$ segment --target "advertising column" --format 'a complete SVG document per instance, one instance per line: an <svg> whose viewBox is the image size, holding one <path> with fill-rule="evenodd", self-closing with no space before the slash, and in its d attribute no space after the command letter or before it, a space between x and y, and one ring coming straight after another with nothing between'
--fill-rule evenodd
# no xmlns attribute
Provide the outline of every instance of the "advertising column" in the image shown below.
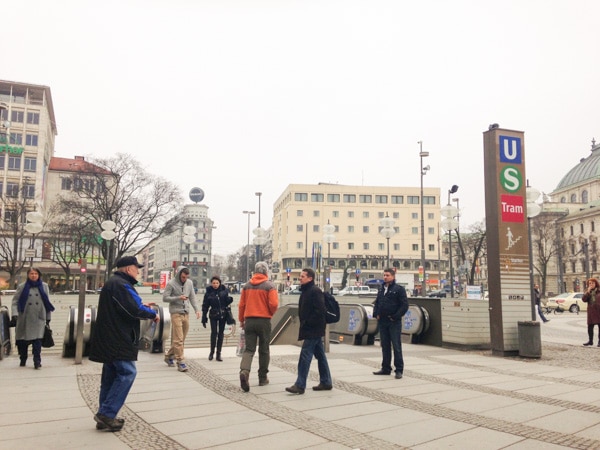
<svg viewBox="0 0 600 450"><path fill-rule="evenodd" d="M518 322L531 319L531 304L529 284L529 261L526 204L526 190L524 132L501 129L496 125L484 133L484 158L487 248L490 330L492 353L501 356L518 354Z"/></svg>

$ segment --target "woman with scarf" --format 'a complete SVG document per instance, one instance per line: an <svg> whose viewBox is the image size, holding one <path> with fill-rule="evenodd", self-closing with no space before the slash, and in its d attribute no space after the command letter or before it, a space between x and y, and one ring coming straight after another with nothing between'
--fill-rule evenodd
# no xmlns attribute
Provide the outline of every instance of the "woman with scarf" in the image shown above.
<svg viewBox="0 0 600 450"><path fill-rule="evenodd" d="M226 322L226 308L233 302L233 298L229 295L229 291L226 287L222 285L221 279L217 276L211 277L211 285L207 287L203 302L202 309L203 314L202 319L202 323L205 328L209 317L210 319L211 332L210 343L210 353L208 359L212 360L214 355L215 347L217 352L216 361L222 361L221 355L221 351L224 338L224 330Z"/></svg>
<svg viewBox="0 0 600 450"><path fill-rule="evenodd" d="M27 281L18 286L12 302L12 321L16 323L15 336L20 359L20 367L25 366L28 356L28 348L31 343L35 370L41 368L41 350L45 327L50 322L51 312L55 309L49 300L49 286L41 280L42 275L39 269L31 267L27 272Z"/></svg>
<svg viewBox="0 0 600 450"><path fill-rule="evenodd" d="M600 347L600 282L595 278L590 278L587 282L588 287L583 296L581 301L588 303L587 312L588 338L589 337L588 341L582 345L589 346L593 345L593 333L595 325L598 325L599 331L599 336L598 347Z"/></svg>

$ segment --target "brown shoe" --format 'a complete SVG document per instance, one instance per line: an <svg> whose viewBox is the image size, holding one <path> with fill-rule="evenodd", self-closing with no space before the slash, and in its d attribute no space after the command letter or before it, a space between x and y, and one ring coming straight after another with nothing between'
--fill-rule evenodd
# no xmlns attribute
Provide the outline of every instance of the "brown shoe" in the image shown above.
<svg viewBox="0 0 600 450"><path fill-rule="evenodd" d="M105 424L101 422L97 422L96 425L96 429L99 430L105 430L108 428ZM122 424L123 426L125 421L125 420L120 418L116 418L115 420L116 420Z"/></svg>
<svg viewBox="0 0 600 450"><path fill-rule="evenodd" d="M297 394L304 394L305 390L304 388L301 388L294 384L290 387L285 388L286 391L290 393Z"/></svg>
<svg viewBox="0 0 600 450"><path fill-rule="evenodd" d="M250 388L249 383L249 371L245 370L241 370L239 376L241 389L245 392L249 392Z"/></svg>
<svg viewBox="0 0 600 450"><path fill-rule="evenodd" d="M333 386L331 385L326 385L321 383L318 385L313 387L312 389L315 391L325 391L332 390Z"/></svg>
<svg viewBox="0 0 600 450"><path fill-rule="evenodd" d="M106 429L112 432L120 431L123 427L124 423L123 419L112 418L99 414L94 415L94 419L97 423L96 429ZM103 428L98 428L98 424L105 427Z"/></svg>
<svg viewBox="0 0 600 450"><path fill-rule="evenodd" d="M263 379L259 379L259 386L264 386L269 384L269 379L267 378Z"/></svg>

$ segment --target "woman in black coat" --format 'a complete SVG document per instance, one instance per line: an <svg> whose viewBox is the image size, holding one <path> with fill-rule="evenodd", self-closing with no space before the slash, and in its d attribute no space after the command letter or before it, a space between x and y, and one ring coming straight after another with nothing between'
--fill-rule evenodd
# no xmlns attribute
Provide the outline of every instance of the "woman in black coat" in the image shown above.
<svg viewBox="0 0 600 450"><path fill-rule="evenodd" d="M210 318L211 334L210 338L211 342L210 353L208 359L212 361L216 346L217 355L216 357L217 361L222 361L221 355L221 351L224 338L224 330L226 322L227 313L226 308L233 302L233 298L229 294L228 289L222 285L221 279L217 276L211 277L211 285L207 287L202 306L203 315L202 318L202 323L205 328L209 317Z"/></svg>

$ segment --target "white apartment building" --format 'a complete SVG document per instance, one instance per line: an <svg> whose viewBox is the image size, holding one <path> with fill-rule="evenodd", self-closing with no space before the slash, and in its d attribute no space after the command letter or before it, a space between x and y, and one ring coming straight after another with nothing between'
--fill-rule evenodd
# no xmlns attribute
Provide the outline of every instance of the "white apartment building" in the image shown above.
<svg viewBox="0 0 600 450"><path fill-rule="evenodd" d="M421 192L420 187L352 186L320 183L316 185L304 184L293 184L288 186L274 204L272 234L272 261L274 269L273 279L282 284L288 283L297 284L302 267L313 266L320 270L329 262L331 269L331 284L339 288L345 275L348 279L347 284L361 283L371 278L381 278L383 269L387 266L388 243L386 238L379 233L382 228L380 221L387 216L395 221L393 228L395 233L389 240L390 266L395 267L398 273L414 275L415 286L420 288L419 269L421 262ZM433 289L439 287L438 225L440 221L440 188L423 187L424 227L427 287ZM324 226L329 223L335 227L333 243L324 243ZM312 255L321 252L313 259Z"/></svg>

